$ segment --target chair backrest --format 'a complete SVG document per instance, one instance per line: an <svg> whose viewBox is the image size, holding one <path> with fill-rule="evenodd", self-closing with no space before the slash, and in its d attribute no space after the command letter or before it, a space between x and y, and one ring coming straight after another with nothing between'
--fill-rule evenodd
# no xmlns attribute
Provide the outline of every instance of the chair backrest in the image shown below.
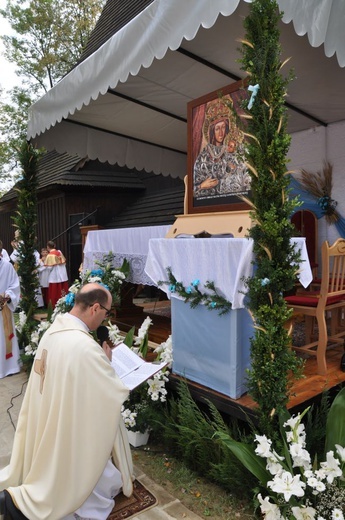
<svg viewBox="0 0 345 520"><path fill-rule="evenodd" d="M322 252L322 272L320 294L320 298L345 294L345 239L338 239L331 245L329 245L328 241L323 242L321 250Z"/></svg>

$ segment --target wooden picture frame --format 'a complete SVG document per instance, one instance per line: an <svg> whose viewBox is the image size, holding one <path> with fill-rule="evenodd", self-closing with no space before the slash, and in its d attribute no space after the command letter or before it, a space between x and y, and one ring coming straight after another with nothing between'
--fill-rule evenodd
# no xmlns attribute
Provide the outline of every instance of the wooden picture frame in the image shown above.
<svg viewBox="0 0 345 520"><path fill-rule="evenodd" d="M248 97L246 80L241 80L232 84L194 100L188 103L187 111L188 145L187 206L188 214L214 212L249 210L249 205L242 197L250 198L250 184L251 178L244 164L245 137L236 120L236 114L241 114L240 102ZM233 109L229 108L232 103Z"/></svg>

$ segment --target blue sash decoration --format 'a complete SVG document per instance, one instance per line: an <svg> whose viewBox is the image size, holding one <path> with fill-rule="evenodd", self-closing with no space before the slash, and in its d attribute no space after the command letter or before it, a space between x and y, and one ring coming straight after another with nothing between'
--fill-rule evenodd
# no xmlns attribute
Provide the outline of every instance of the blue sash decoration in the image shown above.
<svg viewBox="0 0 345 520"><path fill-rule="evenodd" d="M301 210L307 210L312 211L316 216L318 220L324 216L324 211L320 205L318 199L312 195L306 190L302 186L291 174L290 176L290 183L289 187L290 191L290 196L293 197L299 196L300 202L302 202L301 206L295 209L294 213ZM341 238L345 238L345 218L339 215L339 219L334 224Z"/></svg>

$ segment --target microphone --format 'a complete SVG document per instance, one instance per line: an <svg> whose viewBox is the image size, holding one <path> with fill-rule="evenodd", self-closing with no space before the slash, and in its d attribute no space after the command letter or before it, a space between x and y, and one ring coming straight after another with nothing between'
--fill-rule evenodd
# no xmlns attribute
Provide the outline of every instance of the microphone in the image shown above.
<svg viewBox="0 0 345 520"><path fill-rule="evenodd" d="M102 325L97 328L96 333L97 337L100 342L100 343L102 347L103 342L108 340L109 338L109 332L107 327L103 325Z"/></svg>

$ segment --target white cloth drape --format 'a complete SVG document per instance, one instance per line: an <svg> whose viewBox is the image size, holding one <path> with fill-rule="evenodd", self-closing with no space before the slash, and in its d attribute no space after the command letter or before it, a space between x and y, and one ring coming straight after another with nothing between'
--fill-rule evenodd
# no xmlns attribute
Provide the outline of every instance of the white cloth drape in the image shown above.
<svg viewBox="0 0 345 520"><path fill-rule="evenodd" d="M213 281L219 293L231 302L233 309L243 308L246 289L243 279L251 276L253 271L253 240L245 238L213 238L201 239L178 238L174 239L152 239L149 243L149 250L145 270L155 283L167 280L167 267L171 267L172 272L176 279L186 287L198 278L200 282L199 288L203 292L208 292L203 285L208 281ZM293 238L294 243L301 252L302 261L298 278L304 287L308 286L312 280L312 274L304 238ZM170 299L172 294L168 283L161 286ZM181 298L174 292L173 297Z"/></svg>
<svg viewBox="0 0 345 520"><path fill-rule="evenodd" d="M145 274L145 265L149 248L149 240L152 238L163 238L167 233L171 226L167 225L161 226L152 226L105 230L97 230L88 232L84 250L83 270L90 270L99 268L96 262L102 260L103 256L112 252L114 255L113 267L120 267L125 259L129 260L130 268L130 272L127 281L135 284L154 285L154 282Z"/></svg>

